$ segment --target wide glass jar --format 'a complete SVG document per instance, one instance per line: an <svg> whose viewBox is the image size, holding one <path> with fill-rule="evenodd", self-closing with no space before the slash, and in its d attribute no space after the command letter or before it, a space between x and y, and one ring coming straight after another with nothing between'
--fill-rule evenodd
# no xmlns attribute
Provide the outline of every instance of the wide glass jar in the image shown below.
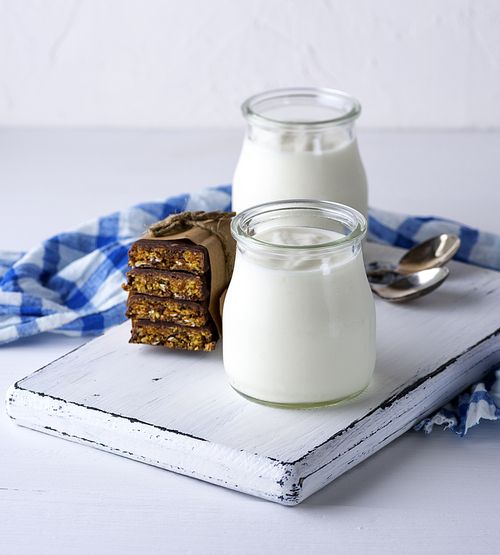
<svg viewBox="0 0 500 555"><path fill-rule="evenodd" d="M247 123L246 132L233 180L233 210L238 212L261 203L280 200L306 198L338 202L353 207L368 218L368 195L365 171L359 154L355 131L355 122L361 111L360 103L345 93L327 89L294 88L270 91L253 96L242 105L242 111Z"/></svg>
<svg viewBox="0 0 500 555"><path fill-rule="evenodd" d="M225 371L232 387L245 397L270 405L294 408L321 406L338 403L362 392L369 383L375 366L375 307L364 267L361 242L366 233L366 220L360 213L350 207L330 202L299 200L262 204L237 214L232 222L231 231L237 242L237 251L233 275L225 300L223 314L223 356Z"/></svg>

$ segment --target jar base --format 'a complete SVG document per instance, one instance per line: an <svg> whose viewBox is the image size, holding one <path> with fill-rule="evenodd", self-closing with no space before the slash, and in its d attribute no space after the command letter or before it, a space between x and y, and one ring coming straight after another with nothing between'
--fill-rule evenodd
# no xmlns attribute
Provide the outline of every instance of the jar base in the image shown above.
<svg viewBox="0 0 500 555"><path fill-rule="evenodd" d="M365 391L368 385L357 392L347 396L329 401L306 403L282 403L262 400L243 393L231 385L235 392L247 400L262 405L275 408L294 410L305 410L325 408L345 403L353 399Z"/></svg>

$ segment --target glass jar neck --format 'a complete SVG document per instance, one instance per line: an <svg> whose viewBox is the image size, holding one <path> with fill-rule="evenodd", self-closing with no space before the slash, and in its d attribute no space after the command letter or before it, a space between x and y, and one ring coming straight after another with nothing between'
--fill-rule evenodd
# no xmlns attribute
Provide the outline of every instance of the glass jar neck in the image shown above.
<svg viewBox="0 0 500 555"><path fill-rule="evenodd" d="M361 110L361 105L356 99L345 93L329 89L315 88L288 88L269 91L255 95L247 100L242 106L243 115L250 124L264 126L268 128L274 127L297 131L303 131L313 128L318 129L338 125L351 124L359 117Z"/></svg>
<svg viewBox="0 0 500 555"><path fill-rule="evenodd" d="M283 89L261 93L250 98L242 106L242 111L247 123L247 140L272 150L319 153L337 148L355 139L355 131L354 124L361 111L361 106L357 100L344 93L327 89L297 88L295 89Z"/></svg>
<svg viewBox="0 0 500 555"><path fill-rule="evenodd" d="M335 150L344 146L356 139L355 127L352 122L341 125L337 125L326 128L318 128L304 129L306 128L293 129L274 127L269 127L264 124L248 122L246 130L245 139L249 142L267 150L272 150L282 152L307 152L315 154L320 154L329 151Z"/></svg>
<svg viewBox="0 0 500 555"><path fill-rule="evenodd" d="M281 260L284 266L292 261L317 260L320 265L327 261L341 262L356 255L360 251L362 239L366 236L367 223L364 217L352 208L334 202L306 200L292 200L262 204L243 211L234 218L231 225L231 231L237 242L238 250L243 253L249 253L255 261L274 260L272 267L278 268ZM302 241L278 241L274 238L284 231L289 237L292 232L301 237ZM318 231L312 243L307 243L312 231Z"/></svg>

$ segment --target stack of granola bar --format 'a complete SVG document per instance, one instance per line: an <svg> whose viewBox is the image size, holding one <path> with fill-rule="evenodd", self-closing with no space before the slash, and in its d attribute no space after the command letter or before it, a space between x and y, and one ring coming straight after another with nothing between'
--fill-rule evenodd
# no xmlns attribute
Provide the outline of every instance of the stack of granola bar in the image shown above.
<svg viewBox="0 0 500 555"><path fill-rule="evenodd" d="M205 246L195 244L187 239L175 240L147 235L133 243L129 251L129 264L132 268L127 274L128 281L123 287L129 294L126 316L132 320L132 334L130 342L163 346L179 349L210 351L214 349L219 335L209 312L209 304L211 273L209 254Z"/></svg>

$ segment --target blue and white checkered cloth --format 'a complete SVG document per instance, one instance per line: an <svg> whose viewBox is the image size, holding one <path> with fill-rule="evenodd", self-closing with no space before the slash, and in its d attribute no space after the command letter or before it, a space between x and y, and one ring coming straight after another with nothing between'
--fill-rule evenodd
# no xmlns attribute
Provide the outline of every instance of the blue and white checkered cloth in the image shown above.
<svg viewBox="0 0 500 555"><path fill-rule="evenodd" d="M21 338L48 331L74 336L97 335L125 320L127 294L120 286L125 282L129 246L142 235L147 227L173 213L189 210L231 210L231 186L221 186L171 198L165 201L144 203L123 211L87 222L70 231L50 238L26 253L0 252L0 345ZM500 271L500 236L475 230L452 221L431 217L412 217L370 208L369 240L407 248L440 233L447 232L457 234L463 242L454 259ZM500 419L500 370L493 371L487 381L474 385L470 393L464 393L434 416L421 423L420 427L429 432L435 424L443 424L462 435L481 418Z"/></svg>

